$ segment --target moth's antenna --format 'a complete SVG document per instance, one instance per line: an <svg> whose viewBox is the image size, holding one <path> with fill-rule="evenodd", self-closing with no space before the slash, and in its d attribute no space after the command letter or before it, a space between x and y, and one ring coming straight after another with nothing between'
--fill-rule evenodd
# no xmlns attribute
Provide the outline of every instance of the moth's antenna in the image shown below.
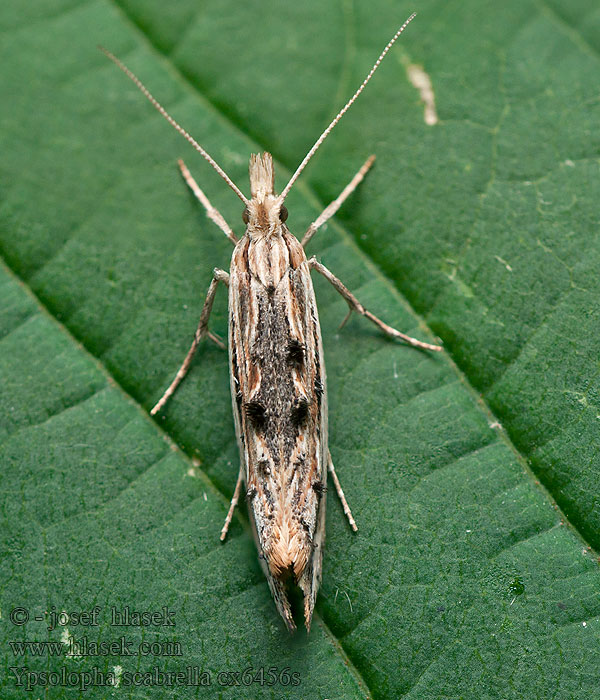
<svg viewBox="0 0 600 700"><path fill-rule="evenodd" d="M398 30L386 46L375 63L367 76L358 89L346 104L340 111L321 135L307 154L280 195L280 200L283 201L289 192L295 182L316 151L345 113L361 93L369 81L387 53L404 30L417 14L413 13Z"/></svg>
<svg viewBox="0 0 600 700"><path fill-rule="evenodd" d="M133 82L164 118L195 148L209 163L243 202L248 206L248 201L241 191L217 163L197 142L190 134L173 119L156 99L152 95L149 91L133 72L128 69L124 64L109 51L100 45L98 48L124 72Z"/></svg>

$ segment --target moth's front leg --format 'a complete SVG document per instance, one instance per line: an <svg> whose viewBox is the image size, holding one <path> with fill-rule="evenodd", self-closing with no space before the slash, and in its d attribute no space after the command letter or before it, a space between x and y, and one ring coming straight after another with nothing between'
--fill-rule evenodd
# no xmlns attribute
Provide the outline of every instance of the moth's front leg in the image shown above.
<svg viewBox="0 0 600 700"><path fill-rule="evenodd" d="M187 373L191 364L193 357L198 346L203 337L207 335L215 339L208 331L208 323L219 281L229 285L229 274L223 270L216 268L213 271L213 279L209 287L201 315L198 327L195 333L191 347L187 354L185 359L172 382L163 395L150 412L152 416L159 412L177 388Z"/></svg>
<svg viewBox="0 0 600 700"><path fill-rule="evenodd" d="M225 234L234 245L239 241L221 214L211 203L208 198L196 182L183 160L179 159L178 164L183 177L196 198L198 199L205 208L207 215Z"/></svg>
<svg viewBox="0 0 600 700"><path fill-rule="evenodd" d="M387 334L393 337L399 338L414 347L434 351L441 351L443 347L436 345L426 343L404 334L390 326L386 324L373 314L363 307L353 294L346 288L344 284L313 256L308 261L309 268L314 269L324 276L345 299L348 303L350 308L350 314L353 310L367 318ZM347 316L342 325L344 324L348 317Z"/></svg>

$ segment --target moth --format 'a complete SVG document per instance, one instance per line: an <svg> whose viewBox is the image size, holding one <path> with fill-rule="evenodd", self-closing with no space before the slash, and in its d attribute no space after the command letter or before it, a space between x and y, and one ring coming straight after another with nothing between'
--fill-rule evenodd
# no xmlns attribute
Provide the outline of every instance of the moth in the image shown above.
<svg viewBox="0 0 600 700"><path fill-rule="evenodd" d="M329 471L352 530L358 530L336 474L328 445L327 383L317 306L310 274L312 269L322 274L347 301L350 313L355 311L372 321L385 333L418 348L437 352L441 347L417 340L396 330L366 310L338 278L314 257L307 259L304 248L321 226L330 219L363 179L376 157L370 156L339 195L308 228L300 242L286 226L288 213L284 203L289 191L320 145L366 86L388 51L415 15L409 17L386 46L360 86L313 145L280 194L276 193L272 155L266 152L249 158L250 194L249 200L201 145L170 116L134 74L108 51L101 49L130 78L167 121L209 162L244 204L242 216L246 231L239 240L218 210L214 208L183 162L178 161L183 177L212 220L234 245L229 272L215 268L190 350L172 382L150 413L154 415L160 411L187 373L197 347L206 336L220 342L208 329L209 318L219 283L229 287L229 326L228 337L231 393L236 436L240 453L240 470L220 540L225 538L244 483L249 515L261 564L278 610L290 631L296 630L286 586L296 584L303 592L305 625L309 632L321 576L325 530L326 480Z"/></svg>

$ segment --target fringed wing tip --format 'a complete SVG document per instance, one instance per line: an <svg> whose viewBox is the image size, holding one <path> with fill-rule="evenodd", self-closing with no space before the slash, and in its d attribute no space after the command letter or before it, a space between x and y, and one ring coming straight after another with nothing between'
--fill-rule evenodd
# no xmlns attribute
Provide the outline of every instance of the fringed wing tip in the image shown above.
<svg viewBox="0 0 600 700"><path fill-rule="evenodd" d="M278 611L283 619L289 632L292 634L296 632L297 628L292 616L291 608L287 596L282 600L276 599L276 604ZM314 607L314 598L310 595L304 598L304 617L305 625L308 635L310 632Z"/></svg>
<svg viewBox="0 0 600 700"><path fill-rule="evenodd" d="M316 590L318 587L318 582L315 582L312 575L311 575L299 581L299 585L303 593L304 601L304 616L305 624L308 634L310 631L313 613L316 600ZM315 589L315 583L317 584Z"/></svg>
<svg viewBox="0 0 600 700"><path fill-rule="evenodd" d="M312 620L313 611L312 607L309 611L308 609L305 602L305 624L307 632L308 635L310 632Z"/></svg>
<svg viewBox="0 0 600 700"><path fill-rule="evenodd" d="M294 633L297 629L293 618L290 604L286 593L285 584L274 578L268 570L265 570L270 589L278 611L285 623L290 633Z"/></svg>
<svg viewBox="0 0 600 700"><path fill-rule="evenodd" d="M274 578L269 572L267 577L276 606L277 610L283 619L289 632L294 633L297 628L294 621L290 604L287 594L286 587L284 583ZM314 591L310 585L306 588L299 582L304 598L304 618L307 634L310 632L316 597Z"/></svg>
<svg viewBox="0 0 600 700"><path fill-rule="evenodd" d="M278 610L282 617L290 634L294 634L297 629L296 625L294 621L288 601L286 600L286 604L285 608L280 608L278 605Z"/></svg>

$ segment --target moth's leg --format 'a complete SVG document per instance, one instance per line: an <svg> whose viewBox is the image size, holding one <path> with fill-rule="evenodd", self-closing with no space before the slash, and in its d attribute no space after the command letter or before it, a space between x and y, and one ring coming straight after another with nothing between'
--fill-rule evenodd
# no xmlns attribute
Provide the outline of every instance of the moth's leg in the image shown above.
<svg viewBox="0 0 600 700"><path fill-rule="evenodd" d="M216 345L222 349L227 349L226 346L220 337L213 333L208 331L207 336L208 338L213 341Z"/></svg>
<svg viewBox="0 0 600 700"><path fill-rule="evenodd" d="M193 178L190 172L184 163L180 158L177 163L186 182L196 197L206 209L207 215L226 235L235 246L238 240L231 228L217 209L213 207L209 200Z"/></svg>
<svg viewBox="0 0 600 700"><path fill-rule="evenodd" d="M393 337L400 338L413 347L434 351L441 351L443 347L436 345L426 343L404 334L390 326L386 324L373 314L364 308L356 298L343 284L340 280L336 277L323 265L313 256L308 261L309 268L314 269L323 275L348 302L350 309L348 314L342 323L342 327L349 317L352 311L355 311L369 319L371 321L387 334Z"/></svg>
<svg viewBox="0 0 600 700"><path fill-rule="evenodd" d="M220 536L220 540L223 541L227 534L233 515L236 506L238 502L243 478L243 471L244 467L241 465L233 497L231 501L229 510L223 527Z"/></svg>
<svg viewBox="0 0 600 700"><path fill-rule="evenodd" d="M219 281L229 285L229 274L222 270L215 268L213 272L213 279L209 287L201 315L198 327L195 333L191 347L187 354L185 359L172 382L163 395L149 413L153 415L160 411L170 397L175 391L187 373L191 364L194 354L200 342L205 335L209 335L207 326L217 288Z"/></svg>
<svg viewBox="0 0 600 700"><path fill-rule="evenodd" d="M343 203L363 179L375 160L375 155L371 155L365 162L349 183L335 200L330 203L321 214L308 228L301 242L301 246L305 247L320 227L325 223L336 213Z"/></svg>
<svg viewBox="0 0 600 700"><path fill-rule="evenodd" d="M344 511L349 521L351 527L353 531L357 531L357 526L354 520L343 491L335 470L330 452L328 450L328 469L331 474L333 480Z"/></svg>

